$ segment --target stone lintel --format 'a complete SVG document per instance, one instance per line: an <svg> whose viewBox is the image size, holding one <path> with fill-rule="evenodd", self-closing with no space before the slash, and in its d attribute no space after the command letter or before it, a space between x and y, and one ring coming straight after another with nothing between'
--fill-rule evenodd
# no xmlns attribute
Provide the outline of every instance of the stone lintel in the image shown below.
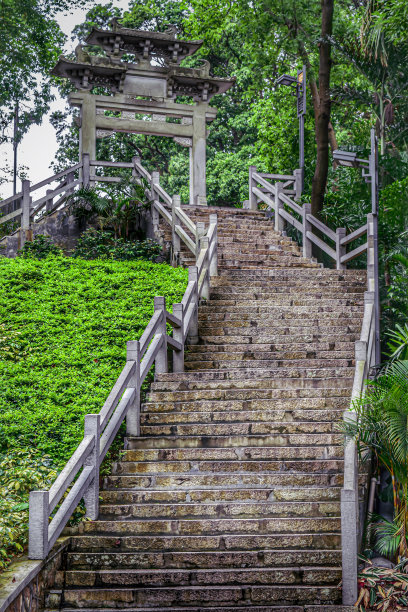
<svg viewBox="0 0 408 612"><path fill-rule="evenodd" d="M111 130L118 132L140 133L150 135L160 135L158 136L193 138L193 126L174 123L170 123L159 121L148 121L133 119L127 119L97 115L96 118L96 129Z"/></svg>
<svg viewBox="0 0 408 612"><path fill-rule="evenodd" d="M81 107L84 101L88 96L92 96L95 101L97 109L103 110L120 111L148 114L162 114L174 118L193 117L197 111L198 105L181 104L173 102L172 100L166 99L160 101L134 98L123 94L117 94L113 96L95 95L80 91L69 93L69 101L72 107ZM200 107L205 108L205 118L207 122L213 121L217 115L217 109L201 102Z"/></svg>

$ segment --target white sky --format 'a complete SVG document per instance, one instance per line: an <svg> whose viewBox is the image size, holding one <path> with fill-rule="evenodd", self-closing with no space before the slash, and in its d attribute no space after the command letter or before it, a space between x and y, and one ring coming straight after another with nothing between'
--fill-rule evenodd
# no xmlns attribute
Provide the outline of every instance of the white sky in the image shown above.
<svg viewBox="0 0 408 612"><path fill-rule="evenodd" d="M44 117L41 125L33 125L24 137L18 148L18 164L28 166L28 179L35 183L51 175L50 165L54 158L57 148L57 143L54 130L49 121L49 115ZM66 44L66 52L72 52L77 43L70 38L73 28L84 20L86 13L88 9L75 9L69 14L60 14L56 18L62 30L68 37ZM12 167L13 161L12 145L8 144L0 146L0 164ZM56 96L56 100L51 105L50 113L59 110L65 110L66 100L60 98L58 91L54 88L53 92ZM0 200L12 194L12 183L1 185ZM128 8L129 0L114 0L113 4L123 11ZM17 185L17 192L21 188L19 179ZM107 4L103 0L101 4Z"/></svg>

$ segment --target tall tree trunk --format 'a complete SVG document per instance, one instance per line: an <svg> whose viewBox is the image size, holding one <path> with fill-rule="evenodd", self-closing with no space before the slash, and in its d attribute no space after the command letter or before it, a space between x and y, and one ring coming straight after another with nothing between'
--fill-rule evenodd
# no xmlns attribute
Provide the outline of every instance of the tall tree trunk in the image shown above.
<svg viewBox="0 0 408 612"><path fill-rule="evenodd" d="M319 105L316 126L317 156L315 172L312 184L312 193L311 204L312 214L316 215L322 210L329 166L329 134L330 112L331 103L330 94L331 50L331 46L328 38L332 33L334 4L334 0L321 0L322 14L321 39L319 49Z"/></svg>

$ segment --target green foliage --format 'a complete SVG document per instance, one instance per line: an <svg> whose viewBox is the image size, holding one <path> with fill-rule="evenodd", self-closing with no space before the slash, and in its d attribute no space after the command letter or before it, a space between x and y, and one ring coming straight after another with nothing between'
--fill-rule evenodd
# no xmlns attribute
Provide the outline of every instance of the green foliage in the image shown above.
<svg viewBox="0 0 408 612"><path fill-rule="evenodd" d="M51 255L55 256L57 255L61 255L62 253L61 249L55 245L51 238L47 235L40 234L35 237L33 241L27 241L22 249L18 253L18 255L24 258L28 258L43 259Z"/></svg>
<svg viewBox="0 0 408 612"><path fill-rule="evenodd" d="M357 612L365 612L374 611L381 612L394 612L407 609L408 603L408 559L403 559L393 568L374 567L371 561L364 559L366 566L358 575L359 596L355 605Z"/></svg>
<svg viewBox="0 0 408 612"><path fill-rule="evenodd" d="M397 360L408 360L408 324L406 323L403 327L399 325L396 325L396 329L391 331L386 334L390 339L388 346L391 352L390 357L391 362Z"/></svg>
<svg viewBox="0 0 408 612"><path fill-rule="evenodd" d="M139 241L126 241L122 238L115 239L113 233L106 231L91 228L82 233L78 240L76 247L73 253L73 257L78 257L84 259L88 259L106 258L120 261L140 259L152 261L155 261L162 251L161 245L150 239Z"/></svg>
<svg viewBox="0 0 408 612"><path fill-rule="evenodd" d="M0 259L0 272L2 280L0 291L0 321L3 326L1 335L17 345L13 350L18 357L0 361L0 453L10 449L37 449L39 453L49 455L53 463L60 468L65 463L83 435L83 419L85 414L99 412L126 359L126 341L139 338L153 313L153 299L155 295L165 295L170 309L172 303L181 301L187 282L187 270L143 261L82 260L62 257L41 259Z"/></svg>
<svg viewBox="0 0 408 612"><path fill-rule="evenodd" d="M67 215L73 215L78 221L83 223L96 217L101 228L108 227L113 229L115 238L122 236L127 239L137 231L137 224L142 212L150 208L151 202L145 195L147 184L143 181L128 180L120 176L120 181L104 188L82 187L67 198Z"/></svg>
<svg viewBox="0 0 408 612"><path fill-rule="evenodd" d="M408 557L408 545L407 541L408 527L408 361L395 361L376 379L368 382L367 393L359 400L354 403L356 418L346 419L342 426L345 434L356 439L358 451L362 459L368 458L370 450L377 462L377 468L385 468L390 474L392 479L394 512L394 526L390 529L390 525L382 518L376 525L377 533L381 534L380 545L382 552L392 552L398 550L400 555Z"/></svg>
<svg viewBox="0 0 408 612"><path fill-rule="evenodd" d="M28 493L34 489L48 489L57 476L57 472L48 456L40 456L30 449L26 448L9 451L0 456L0 570L5 568L8 564L12 555L21 554L27 544L28 528Z"/></svg>

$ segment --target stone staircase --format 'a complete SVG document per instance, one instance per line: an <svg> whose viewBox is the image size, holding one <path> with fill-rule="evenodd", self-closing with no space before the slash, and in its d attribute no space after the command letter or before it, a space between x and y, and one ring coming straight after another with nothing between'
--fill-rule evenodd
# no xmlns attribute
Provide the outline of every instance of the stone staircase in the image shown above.
<svg viewBox="0 0 408 612"><path fill-rule="evenodd" d="M109 608L155 612L160 610L226 612L249 608L252 612L326 612L352 609L341 606L340 492L343 476L343 446L337 425L349 403L354 366L354 342L360 333L366 272L329 270L302 258L299 248L288 238L278 235L263 214L218 208L219 246L219 277L213 278L210 299L199 306L199 344L187 347L184 373L159 374L153 383L141 415L141 437L128 439L123 456L103 485L99 521L82 523L80 534L73 537L63 570L58 573L55 588L47 594L47 609L96 611ZM204 219L208 212L187 211L195 220ZM187 252L182 253L183 264L193 264Z"/></svg>

